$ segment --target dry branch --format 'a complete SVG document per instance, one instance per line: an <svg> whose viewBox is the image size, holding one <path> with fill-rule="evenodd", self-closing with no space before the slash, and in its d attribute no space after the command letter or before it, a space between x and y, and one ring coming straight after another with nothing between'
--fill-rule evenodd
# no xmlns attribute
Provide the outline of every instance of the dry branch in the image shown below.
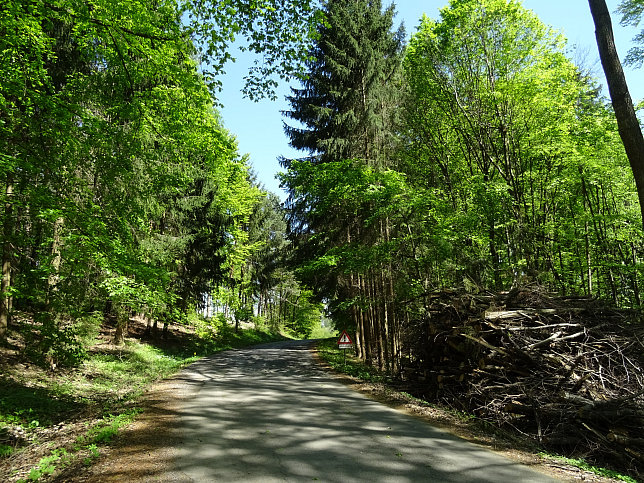
<svg viewBox="0 0 644 483"><path fill-rule="evenodd" d="M408 351L405 360L404 375L423 397L442 401L460 409L474 412L484 419L512 427L557 451L576 450L596 460L617 460L636 470L644 468L640 455L644 455L644 328L637 313L601 307L595 300L579 298L558 299L538 294L521 294L531 305L523 308L508 294L491 297L459 295L452 293L434 293L426 302L428 316L414 321L406 334Z"/></svg>

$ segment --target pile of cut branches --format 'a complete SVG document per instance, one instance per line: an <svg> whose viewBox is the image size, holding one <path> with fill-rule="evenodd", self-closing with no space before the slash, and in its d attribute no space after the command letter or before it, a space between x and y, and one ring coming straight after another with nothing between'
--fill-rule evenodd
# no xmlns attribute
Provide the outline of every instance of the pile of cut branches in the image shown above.
<svg viewBox="0 0 644 483"><path fill-rule="evenodd" d="M411 324L407 333L403 376L419 395L475 414L484 419L529 435L548 449L582 456L598 462L611 461L636 473L644 468L644 326L636 312L606 308L589 298L555 298L533 291L521 290L495 296L467 295L442 292L427 297L424 314Z"/></svg>

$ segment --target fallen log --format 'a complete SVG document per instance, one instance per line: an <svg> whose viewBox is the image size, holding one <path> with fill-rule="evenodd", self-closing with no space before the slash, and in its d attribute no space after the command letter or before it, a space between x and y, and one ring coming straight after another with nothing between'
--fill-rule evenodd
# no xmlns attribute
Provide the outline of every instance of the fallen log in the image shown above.
<svg viewBox="0 0 644 483"><path fill-rule="evenodd" d="M563 313L578 314L588 309L580 308L566 308L565 310L550 308L539 309L531 308L523 308L521 309L517 309L501 311L486 311L484 317L487 320L496 320L494 321L502 320L526 318L532 318L535 316L545 316L560 315Z"/></svg>

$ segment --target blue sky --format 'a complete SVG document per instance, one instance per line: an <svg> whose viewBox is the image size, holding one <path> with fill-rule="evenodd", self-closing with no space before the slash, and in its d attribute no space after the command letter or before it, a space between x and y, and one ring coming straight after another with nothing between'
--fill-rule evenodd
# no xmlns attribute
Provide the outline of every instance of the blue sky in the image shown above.
<svg viewBox="0 0 644 483"><path fill-rule="evenodd" d="M288 107L283 97L289 93L289 86L280 85L277 101L264 100L256 103L243 98L240 91L244 74L252 62L249 57L239 56L237 62L228 66L223 81L224 87L219 99L224 105L222 112L225 126L238 140L240 153L248 155L259 180L267 190L274 192L284 199L285 195L274 175L281 170L277 158L281 155L288 157L298 157L304 154L291 149L283 132L283 119L280 112ZM562 32L585 60L587 66L594 66L595 76L603 82L603 73L599 64L592 20L587 0L524 0L523 5L537 14L543 22ZM397 10L396 25L404 21L408 36L414 32L423 13L436 20L439 16L439 9L447 4L449 0L397 0L396 5ZM613 13L613 25L619 56L623 59L637 30L620 26L618 16ZM644 98L644 69L626 69L627 81L635 102ZM607 0L609 9L614 12L619 4L619 0Z"/></svg>

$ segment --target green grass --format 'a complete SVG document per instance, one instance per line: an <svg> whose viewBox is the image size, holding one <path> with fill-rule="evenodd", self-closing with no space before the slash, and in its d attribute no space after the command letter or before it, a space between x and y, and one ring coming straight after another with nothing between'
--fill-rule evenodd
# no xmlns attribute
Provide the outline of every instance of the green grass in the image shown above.
<svg viewBox="0 0 644 483"><path fill-rule="evenodd" d="M120 393L124 390L134 393L143 388L151 382L168 377L176 372L182 367L198 358L195 354L189 357L179 354L170 356L160 349L149 345L128 341L121 351L114 353L96 354L85 362L82 367L82 372L79 378L60 382L60 390L76 394L81 393L80 384L91 384L91 394L101 394L108 398L110 394Z"/></svg>
<svg viewBox="0 0 644 483"><path fill-rule="evenodd" d="M42 478L49 476L75 462L78 458L82 458L83 464L88 465L100 457L99 445L110 443L123 427L133 422L141 410L136 407L116 415L108 415L94 424L82 435L77 438L76 444L69 448L58 448L51 451L48 455L41 458L37 465L30 469L27 480L18 480L19 482L38 481Z"/></svg>
<svg viewBox="0 0 644 483"><path fill-rule="evenodd" d="M90 428L85 435L78 438L78 442L88 447L96 448L96 444L102 444L111 442L113 438L117 435L121 428L133 422L141 411L139 408L134 408L117 415L108 415L101 421Z"/></svg>
<svg viewBox="0 0 644 483"><path fill-rule="evenodd" d="M568 458L556 455L552 455L547 453L542 452L537 455L547 460L555 461L576 467L586 471L588 471L603 477L615 479L630 483L637 483L639 481L629 476L624 475L616 471L591 465L582 459Z"/></svg>
<svg viewBox="0 0 644 483"><path fill-rule="evenodd" d="M378 369L364 363L355 357L352 348L345 351L338 349L337 338L333 337L319 341L317 348L319 356L336 371L353 376L365 381L372 382L383 382L388 380L387 376L378 371Z"/></svg>
<svg viewBox="0 0 644 483"><path fill-rule="evenodd" d="M283 335L272 332L267 329L248 329L235 331L233 327L227 323L223 323L219 322L215 319L211 321L205 321L202 319L197 319L190 322L194 325L196 336L180 346L166 351L166 354L188 359L192 357L207 355L224 350L245 347L258 344L272 342L286 339Z"/></svg>
<svg viewBox="0 0 644 483"><path fill-rule="evenodd" d="M9 456L14 452L14 448L13 447L8 445L0 444L0 458Z"/></svg>

